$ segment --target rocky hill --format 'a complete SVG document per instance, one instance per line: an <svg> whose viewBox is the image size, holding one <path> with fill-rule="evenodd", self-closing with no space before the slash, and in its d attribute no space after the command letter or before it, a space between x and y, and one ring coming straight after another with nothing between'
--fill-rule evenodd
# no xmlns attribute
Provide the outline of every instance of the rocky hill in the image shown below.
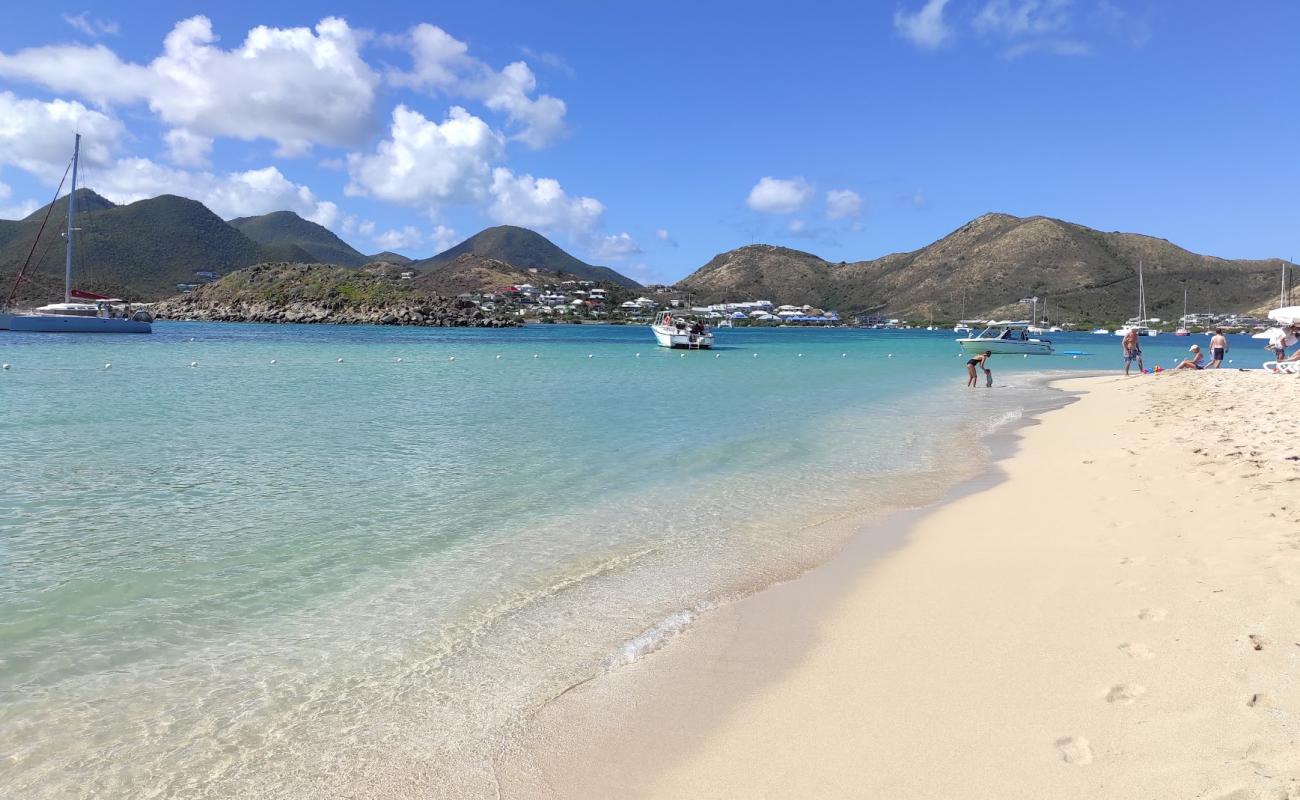
<svg viewBox="0 0 1300 800"><path fill-rule="evenodd" d="M228 223L256 242L266 245L296 246L311 255L316 262L345 266L358 267L372 260L361 253L323 226L305 219L291 211L278 211L259 216L230 219Z"/></svg>
<svg viewBox="0 0 1300 800"><path fill-rule="evenodd" d="M1021 218L1003 214L986 214L927 247L867 261L831 263L812 254L768 245L753 245L721 254L678 284L701 302L754 298L922 318L1025 316L1027 310L1016 301L1031 294L1046 299L1052 321L1124 320L1137 312L1137 264L1143 262L1150 315L1170 319L1181 315L1184 283L1188 286L1190 311L1250 311L1268 303L1278 289L1282 260L1231 260L1195 254L1162 239L1132 233L1104 232L1046 217Z"/></svg>
<svg viewBox="0 0 1300 800"><path fill-rule="evenodd" d="M540 271L533 273L498 260L466 253L459 256L451 262L420 272L414 281L417 286L432 292L447 296L454 296L467 292L481 292L492 291L504 286L531 283L535 284L553 282L558 278L554 273Z"/></svg>
<svg viewBox="0 0 1300 800"><path fill-rule="evenodd" d="M525 228L507 225L488 228L451 248L428 259L412 262L413 267L425 270L433 270L452 262L462 255L469 254L506 263L522 269L532 268L560 274L565 279L574 279L610 282L620 286L638 288L640 284L608 267L590 265L571 255L540 234Z"/></svg>
<svg viewBox="0 0 1300 800"><path fill-rule="evenodd" d="M394 264L399 265L407 265L413 262L412 258L390 251L384 251L367 257L366 258L367 263L373 263L377 262Z"/></svg>
<svg viewBox="0 0 1300 800"><path fill-rule="evenodd" d="M131 300L150 300L176 293L176 284L199 282L198 272L221 274L260 262L285 260L311 261L315 258L294 245L266 245L253 241L195 201L169 194L119 207L88 189L79 189L74 272L76 288L119 296ZM17 294L17 300L49 301L62 296L67 197L58 200L38 241L36 236L47 209L41 209L24 219L0 224L0 286L5 296L29 253L34 252L33 263Z"/></svg>
<svg viewBox="0 0 1300 800"><path fill-rule="evenodd" d="M403 270L393 265L377 264L358 269L316 264L271 263L253 266L230 274L187 295L174 297L156 304L153 309L158 318L215 321L319 323L476 327L513 326L516 320L485 313L473 303L446 298L399 276Z"/></svg>

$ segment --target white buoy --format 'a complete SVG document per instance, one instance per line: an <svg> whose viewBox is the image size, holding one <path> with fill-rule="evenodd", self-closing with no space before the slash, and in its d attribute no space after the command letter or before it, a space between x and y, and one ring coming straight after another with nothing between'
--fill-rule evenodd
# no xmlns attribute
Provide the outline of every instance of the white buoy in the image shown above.
<svg viewBox="0 0 1300 800"><path fill-rule="evenodd" d="M535 359L539 358L539 355L535 353L534 353L532 357Z"/></svg>
<svg viewBox="0 0 1300 800"><path fill-rule="evenodd" d="M196 341L194 340L196 339L192 337L190 340L192 342Z"/></svg>
<svg viewBox="0 0 1300 800"><path fill-rule="evenodd" d="M456 359L456 357L454 356L450 356L449 359L449 361L455 361Z"/></svg>
<svg viewBox="0 0 1300 800"><path fill-rule="evenodd" d="M113 363L109 362L104 364L104 369L111 369Z"/></svg>
<svg viewBox="0 0 1300 800"><path fill-rule="evenodd" d="M847 353L842 353L842 358L843 358L847 357Z"/></svg>
<svg viewBox="0 0 1300 800"><path fill-rule="evenodd" d="M591 355L590 352L587 357L590 359L594 357L592 353Z"/></svg>
<svg viewBox="0 0 1300 800"><path fill-rule="evenodd" d="M10 364L6 363L0 365L0 369L6 370L6 371L10 369Z"/></svg>
<svg viewBox="0 0 1300 800"><path fill-rule="evenodd" d="M196 368L198 365L196 361L193 361L188 365L192 368Z"/></svg>
<svg viewBox="0 0 1300 800"><path fill-rule="evenodd" d="M398 357L394 359L396 363L400 363L404 362L402 357Z"/></svg>
<svg viewBox="0 0 1300 800"><path fill-rule="evenodd" d="M499 354L498 353L495 357L495 359L499 360L503 357Z"/></svg>
<svg viewBox="0 0 1300 800"><path fill-rule="evenodd" d="M892 358L893 356L893 354L891 353L887 355L887 358Z"/></svg>
<svg viewBox="0 0 1300 800"><path fill-rule="evenodd" d="M1027 358L1027 354L1022 354L1022 358Z"/></svg>
<svg viewBox="0 0 1300 800"><path fill-rule="evenodd" d="M640 354L639 352L634 355L638 358L641 357L641 352Z"/></svg>
<svg viewBox="0 0 1300 800"><path fill-rule="evenodd" d="M800 358L801 358L805 355L801 353L799 353L798 356Z"/></svg>
<svg viewBox="0 0 1300 800"><path fill-rule="evenodd" d="M720 358L720 354L715 354L715 359Z"/></svg>
<svg viewBox="0 0 1300 800"><path fill-rule="evenodd" d="M275 365L277 362L277 360L275 359L271 359L270 362L271 365Z"/></svg>
<svg viewBox="0 0 1300 800"><path fill-rule="evenodd" d="M1076 355L1072 355L1072 359L1073 359L1077 360L1078 356Z"/></svg>
<svg viewBox="0 0 1300 800"><path fill-rule="evenodd" d="M754 358L757 358L759 354L755 353L753 355Z"/></svg>
<svg viewBox="0 0 1300 800"><path fill-rule="evenodd" d="M683 353L679 356L682 358L685 358L687 354Z"/></svg>

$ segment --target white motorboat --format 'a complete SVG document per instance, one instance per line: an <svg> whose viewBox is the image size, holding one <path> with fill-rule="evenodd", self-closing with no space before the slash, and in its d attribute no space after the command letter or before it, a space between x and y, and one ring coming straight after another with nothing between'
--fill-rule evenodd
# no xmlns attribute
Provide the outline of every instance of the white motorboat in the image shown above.
<svg viewBox="0 0 1300 800"><path fill-rule="evenodd" d="M659 311L651 325L658 344L664 347L690 349L710 349L713 344L713 334L704 323L691 319L687 316L675 314L671 311Z"/></svg>
<svg viewBox="0 0 1300 800"><path fill-rule="evenodd" d="M5 304L7 309L0 311L0 329L19 332L70 333L151 333L153 316L146 310L134 310L122 300L79 291L72 289L72 273L76 206L75 200L80 134L76 134L71 169L72 182L68 202L65 266L65 290L63 302L50 304L27 311L11 311L7 310L29 264L20 269ZM52 203L46 218L54 207Z"/></svg>
<svg viewBox="0 0 1300 800"><path fill-rule="evenodd" d="M976 336L956 339L965 353L977 354L989 351L995 354L1050 354L1054 352L1050 340L1029 337L1030 322L1025 321L993 321Z"/></svg>
<svg viewBox="0 0 1300 800"><path fill-rule="evenodd" d="M1091 331L1090 333L1094 335L1110 335L1111 331L1106 328L1098 328Z"/></svg>

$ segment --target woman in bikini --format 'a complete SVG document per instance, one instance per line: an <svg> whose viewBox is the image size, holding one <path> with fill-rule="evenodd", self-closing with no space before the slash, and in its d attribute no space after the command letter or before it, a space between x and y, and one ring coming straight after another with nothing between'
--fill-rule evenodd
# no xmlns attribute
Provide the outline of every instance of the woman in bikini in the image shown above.
<svg viewBox="0 0 1300 800"><path fill-rule="evenodd" d="M968 387L976 387L978 384L978 374L977 369L982 368L986 374L992 376L986 365L988 358L992 356L992 351L985 351L984 353L968 360L966 364L968 371Z"/></svg>

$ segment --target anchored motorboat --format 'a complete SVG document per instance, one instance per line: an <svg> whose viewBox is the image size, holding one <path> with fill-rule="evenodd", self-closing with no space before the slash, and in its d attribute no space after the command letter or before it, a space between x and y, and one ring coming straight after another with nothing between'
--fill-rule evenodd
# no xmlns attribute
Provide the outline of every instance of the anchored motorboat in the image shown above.
<svg viewBox="0 0 1300 800"><path fill-rule="evenodd" d="M956 339L964 352L975 354L990 351L995 354L1050 354L1054 352L1050 340L1029 336L1030 321L996 321L991 323L976 336Z"/></svg>
<svg viewBox="0 0 1300 800"><path fill-rule="evenodd" d="M659 311L651 326L659 346L672 348L695 349L711 349L713 342L713 335L709 328L701 321L690 318L689 315L677 314L672 311Z"/></svg>

